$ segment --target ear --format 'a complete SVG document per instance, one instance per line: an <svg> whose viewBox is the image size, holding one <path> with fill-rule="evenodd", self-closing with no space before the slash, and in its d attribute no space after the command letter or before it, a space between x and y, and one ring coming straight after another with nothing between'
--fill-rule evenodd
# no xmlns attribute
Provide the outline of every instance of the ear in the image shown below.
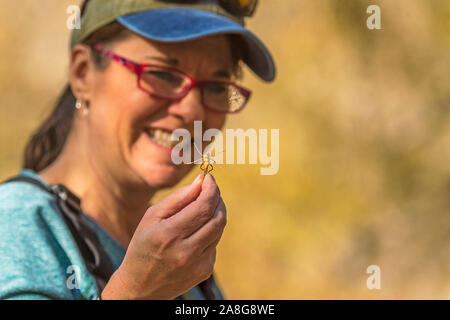
<svg viewBox="0 0 450 320"><path fill-rule="evenodd" d="M91 95L94 73L95 70L94 65L92 58L91 48L87 45L83 45L77 44L72 50L70 60L69 75L70 83L72 91L76 98L81 100L88 103L91 99Z"/></svg>

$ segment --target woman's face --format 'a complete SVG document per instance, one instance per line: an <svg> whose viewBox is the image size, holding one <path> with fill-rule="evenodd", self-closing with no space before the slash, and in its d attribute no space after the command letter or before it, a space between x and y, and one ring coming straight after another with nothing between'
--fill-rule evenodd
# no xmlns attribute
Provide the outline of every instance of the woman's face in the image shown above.
<svg viewBox="0 0 450 320"><path fill-rule="evenodd" d="M88 136L88 148L92 155L91 162L99 171L109 175L115 180L131 183L144 181L149 187L158 189L176 184L192 169L192 165L175 165L171 160L171 148L163 146L157 139L164 139L162 132L170 133L179 128L187 129L194 137L194 120L202 121L203 131L212 128L222 129L227 115L208 110L202 104L200 90L195 87L180 101L170 101L151 97L137 86L137 75L118 63L112 61L105 70L91 69L89 96L90 110L86 117ZM209 37L182 43L168 43L150 42L133 34L127 39L106 47L118 55L141 64L153 64L177 68L198 80L229 80L233 72L233 63L231 49L228 38L222 35Z"/></svg>

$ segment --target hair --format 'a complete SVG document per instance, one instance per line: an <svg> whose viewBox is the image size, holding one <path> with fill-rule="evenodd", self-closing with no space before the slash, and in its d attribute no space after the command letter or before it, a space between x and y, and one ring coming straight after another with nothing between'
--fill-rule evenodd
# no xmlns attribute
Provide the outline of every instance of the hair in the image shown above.
<svg viewBox="0 0 450 320"><path fill-rule="evenodd" d="M73 125L76 110L75 106L76 98L72 92L70 84L67 84L57 100L54 109L33 134L26 145L24 152L23 167L37 172L43 170L55 161L62 151ZM82 43L91 47L96 44L120 40L126 38L131 34L127 29L117 22L113 22L95 32ZM232 58L235 63L235 67L234 74L236 78L242 78L242 72L240 62L241 58L240 41L240 37L236 35L229 35L232 46ZM92 50L92 57L94 65L101 70L107 67L111 60L105 58L102 54L95 50Z"/></svg>

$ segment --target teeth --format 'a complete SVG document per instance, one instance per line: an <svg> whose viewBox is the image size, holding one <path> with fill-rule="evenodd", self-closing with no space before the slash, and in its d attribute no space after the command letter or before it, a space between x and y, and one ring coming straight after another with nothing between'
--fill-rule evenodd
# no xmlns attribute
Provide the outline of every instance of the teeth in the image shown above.
<svg viewBox="0 0 450 320"><path fill-rule="evenodd" d="M160 129L148 129L147 132L152 140L159 144L167 147L171 147L175 146L178 142L179 141L171 141L171 134L167 132Z"/></svg>

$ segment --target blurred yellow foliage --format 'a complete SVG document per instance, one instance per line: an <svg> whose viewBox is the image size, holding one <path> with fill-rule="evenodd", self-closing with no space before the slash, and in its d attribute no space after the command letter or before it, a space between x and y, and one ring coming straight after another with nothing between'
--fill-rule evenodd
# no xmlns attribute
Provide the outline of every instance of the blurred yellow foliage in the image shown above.
<svg viewBox="0 0 450 320"><path fill-rule="evenodd" d="M217 277L228 299L331 299L450 298L450 128L449 123L450 79L450 0L282 0L263 0L249 27L262 37L274 54L279 76L274 84L260 83L250 72L246 72L245 85L254 91L251 103L243 113L229 118L227 128L280 128L280 170L276 176L261 176L257 165L224 165L214 171L228 208L229 222L218 252ZM0 0L0 164L0 178L6 178L20 170L23 147L30 134L50 111L57 95L67 80L69 31L66 27L66 8L74 1L60 0L22 0L18 2ZM381 7L382 30L368 30L366 7L375 3ZM366 268L373 264L381 267L381 290L368 290ZM184 182L192 180L193 173Z"/></svg>

